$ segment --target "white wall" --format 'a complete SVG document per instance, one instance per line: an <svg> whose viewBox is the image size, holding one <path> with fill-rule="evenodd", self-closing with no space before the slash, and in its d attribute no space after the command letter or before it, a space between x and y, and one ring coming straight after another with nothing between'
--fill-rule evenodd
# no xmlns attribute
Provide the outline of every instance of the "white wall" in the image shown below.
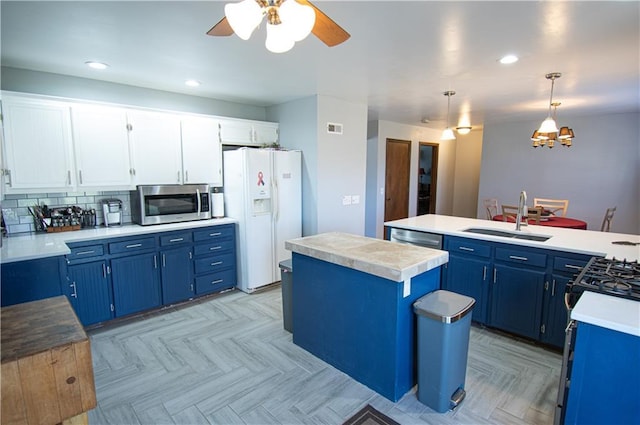
<svg viewBox="0 0 640 425"><path fill-rule="evenodd" d="M303 182L303 235L337 231L363 235L364 228L366 162L367 106L360 104L325 96L315 96L267 108L267 118L280 123L280 141L283 146L302 150L305 166ZM326 122L343 124L343 135L327 133ZM343 197L357 195L360 201L356 204L343 205Z"/></svg>
<svg viewBox="0 0 640 425"><path fill-rule="evenodd" d="M418 164L418 150L419 142L439 143L438 174L436 208L436 214L451 215L453 210L453 201L456 141L440 141L441 130L436 130L418 126L413 126L387 121L374 121L369 123L368 146L367 195L366 216L366 236L382 238L384 229L384 201L386 142L387 138L411 141L411 154L409 198L409 216L415 216L417 205Z"/></svg>
<svg viewBox="0 0 640 425"><path fill-rule="evenodd" d="M476 218L476 213L478 202L478 194L481 163L483 131L480 129L473 130L467 135L457 135L455 156L454 187L452 211L452 215L463 217Z"/></svg>
<svg viewBox="0 0 640 425"><path fill-rule="evenodd" d="M2 90L94 101L164 110L214 115L247 119L265 120L266 109L262 107L169 92L64 75L6 67L1 67L1 86ZM198 93L196 88L193 93Z"/></svg>
<svg viewBox="0 0 640 425"><path fill-rule="evenodd" d="M482 162L477 211L477 217L484 217L481 199L495 197L502 204L517 204L519 193L523 189L527 191L530 206L534 197L569 199L568 216L587 221L589 230L599 230L607 207L617 206L612 228L612 232L640 234L640 114L635 113L562 118L561 124L570 126L576 134L573 146L568 148L558 145L551 149L545 147L531 148L530 135L541 121L505 123L485 125L482 153Z"/></svg>

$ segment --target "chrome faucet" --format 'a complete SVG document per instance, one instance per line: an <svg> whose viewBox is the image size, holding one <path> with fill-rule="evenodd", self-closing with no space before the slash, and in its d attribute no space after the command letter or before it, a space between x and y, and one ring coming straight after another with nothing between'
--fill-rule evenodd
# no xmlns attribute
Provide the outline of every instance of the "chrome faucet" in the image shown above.
<svg viewBox="0 0 640 425"><path fill-rule="evenodd" d="M519 201L517 214L516 219L516 231L520 231L522 225L527 226L528 210L526 203L527 201L527 196L525 191L521 191ZM524 224L522 221L523 216L525 219Z"/></svg>

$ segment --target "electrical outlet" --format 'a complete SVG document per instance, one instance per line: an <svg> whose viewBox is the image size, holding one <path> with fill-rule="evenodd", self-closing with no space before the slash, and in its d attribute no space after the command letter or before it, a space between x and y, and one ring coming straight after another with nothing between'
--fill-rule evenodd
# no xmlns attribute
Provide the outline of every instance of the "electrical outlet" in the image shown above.
<svg viewBox="0 0 640 425"><path fill-rule="evenodd" d="M354 204L359 204L360 200L360 196L358 195L352 195L351 198L351 203Z"/></svg>
<svg viewBox="0 0 640 425"><path fill-rule="evenodd" d="M348 195L344 195L342 198L342 205L351 205L352 203L352 197Z"/></svg>

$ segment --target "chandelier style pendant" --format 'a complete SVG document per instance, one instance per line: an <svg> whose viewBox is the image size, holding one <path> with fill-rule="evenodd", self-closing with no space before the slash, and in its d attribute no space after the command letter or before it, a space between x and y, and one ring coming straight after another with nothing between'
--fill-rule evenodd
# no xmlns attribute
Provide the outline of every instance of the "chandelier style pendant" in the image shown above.
<svg viewBox="0 0 640 425"><path fill-rule="evenodd" d="M542 123L539 129L535 130L531 137L532 143L532 147L536 148L539 146L548 146L549 148L553 148L556 141L559 141L563 146L570 147L575 134L572 129L566 126L558 129L556 120L557 108L561 103L559 102L553 102L553 91L555 79L560 78L562 73L550 73L545 75L546 78L552 81L548 116ZM553 117L551 109L553 106Z"/></svg>

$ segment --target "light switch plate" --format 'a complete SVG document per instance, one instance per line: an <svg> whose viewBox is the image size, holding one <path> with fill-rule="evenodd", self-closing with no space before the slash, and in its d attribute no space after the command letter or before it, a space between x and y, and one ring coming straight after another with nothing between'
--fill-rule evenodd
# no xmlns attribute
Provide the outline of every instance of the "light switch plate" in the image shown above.
<svg viewBox="0 0 640 425"><path fill-rule="evenodd" d="M351 205L352 203L352 197L349 195L344 195L342 199L342 205Z"/></svg>

